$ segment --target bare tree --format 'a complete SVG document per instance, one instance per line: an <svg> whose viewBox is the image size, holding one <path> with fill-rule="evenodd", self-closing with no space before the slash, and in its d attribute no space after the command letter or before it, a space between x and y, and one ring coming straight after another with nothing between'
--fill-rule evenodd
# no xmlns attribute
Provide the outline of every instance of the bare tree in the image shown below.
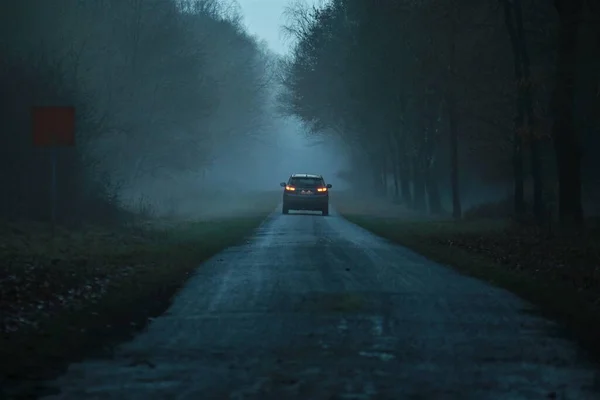
<svg viewBox="0 0 600 400"><path fill-rule="evenodd" d="M583 222L583 213L581 195L581 154L580 141L575 128L573 111L574 105L574 92L576 65L578 46L578 31L583 5L583 0L555 0L555 7L560 17L559 34L559 40L556 79L554 98L554 114L553 135L557 162L559 191L559 212L560 222L565 226L581 226Z"/></svg>

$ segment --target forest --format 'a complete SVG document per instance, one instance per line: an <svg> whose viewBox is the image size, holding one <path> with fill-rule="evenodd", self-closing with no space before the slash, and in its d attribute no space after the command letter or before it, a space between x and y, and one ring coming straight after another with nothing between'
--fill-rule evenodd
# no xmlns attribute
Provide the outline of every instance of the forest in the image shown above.
<svg viewBox="0 0 600 400"><path fill-rule="evenodd" d="M218 157L255 147L267 136L264 129L273 114L269 111L272 53L242 28L240 12L234 3L209 0L182 1L136 0L61 1L58 8L54 2L24 0L0 4L0 122L0 185L2 189L0 215L7 219L44 221L50 218L51 189L49 149L32 146L31 106L71 106L76 108L76 146L57 149L57 220L62 224L121 221L133 210L137 213L149 212L158 200L172 208L181 207L181 198L197 196L204 189L193 185L213 166L227 162ZM150 194L131 189L140 187L153 188Z"/></svg>
<svg viewBox="0 0 600 400"><path fill-rule="evenodd" d="M470 398L596 398L578 394L598 388L598 373L587 368L600 358L600 169L600 46L600 0L290 0L280 28L289 41L289 53L275 54L274 38L261 37L237 0L1 0L0 6L0 398L31 398L59 393L61 398L200 398L204 396L268 398ZM41 106L75 107L75 145L52 149L35 146L33 108ZM295 172L323 173L331 188L293 194L304 200L326 201L328 215L284 208L279 182ZM283 171L297 167L330 171ZM260 23L275 25L272 14Z"/></svg>
<svg viewBox="0 0 600 400"><path fill-rule="evenodd" d="M235 2L207 0L176 1L158 0L22 0L0 2L0 216L0 397L35 398L30 381L58 373L70 362L124 340L166 309L175 293L203 261L247 236L273 211L278 199L273 192L247 194L243 204L231 202L219 191L249 163L259 150L268 149L273 134L272 51L243 27L242 16ZM37 147L33 139L34 123L32 108L52 106L75 107L75 145L55 148ZM51 170L55 170L56 186L52 187Z"/></svg>
<svg viewBox="0 0 600 400"><path fill-rule="evenodd" d="M294 53L281 64L285 89L280 98L284 112L300 117L315 135L335 137L351 157L353 168L341 176L355 182L371 182L367 190L387 196L418 211L464 217L481 213L488 217L501 218L511 216L519 220L537 223L558 219L564 227L582 226L585 216L598 214L600 165L594 152L600 144L600 4L592 0L494 0L457 2L442 0L387 1L334 0L315 7L299 2L289 5L286 31L295 41Z"/></svg>

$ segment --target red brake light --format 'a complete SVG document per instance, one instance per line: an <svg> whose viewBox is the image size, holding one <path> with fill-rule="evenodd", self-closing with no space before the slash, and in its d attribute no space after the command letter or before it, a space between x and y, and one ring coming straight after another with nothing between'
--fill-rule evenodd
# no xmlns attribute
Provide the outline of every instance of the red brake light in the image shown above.
<svg viewBox="0 0 600 400"><path fill-rule="evenodd" d="M295 187L294 187L287 185L285 188L285 190L290 191L294 191L296 190Z"/></svg>

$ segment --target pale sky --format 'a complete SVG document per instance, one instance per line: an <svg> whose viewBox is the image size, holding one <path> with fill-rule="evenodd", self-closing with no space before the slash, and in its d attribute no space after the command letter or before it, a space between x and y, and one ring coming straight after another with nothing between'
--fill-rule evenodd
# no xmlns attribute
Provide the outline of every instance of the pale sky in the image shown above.
<svg viewBox="0 0 600 400"><path fill-rule="evenodd" d="M306 137L302 126L292 118L283 118L276 129L282 134L275 148L286 156L270 161L265 157L273 176L264 181L284 181L292 173L314 173L323 174L329 182L335 180L335 174L345 167L344 157L334 151L328 146L310 146L310 142ZM249 33L265 41L274 52L281 54L288 54L291 42L281 34L281 26L286 24L286 18L283 14L287 6L295 0L237 0L243 14L243 22ZM324 0L301 0L308 4L319 4ZM343 187L343 182L336 182L336 187Z"/></svg>
<svg viewBox="0 0 600 400"><path fill-rule="evenodd" d="M288 52L289 48L289 41L286 40L281 33L281 26L286 23L286 19L283 14L286 7L293 0L237 0L243 12L244 22L248 29L249 33L256 35L260 38L266 40L272 50L280 54L284 54ZM317 0L305 0L308 4L313 4Z"/></svg>

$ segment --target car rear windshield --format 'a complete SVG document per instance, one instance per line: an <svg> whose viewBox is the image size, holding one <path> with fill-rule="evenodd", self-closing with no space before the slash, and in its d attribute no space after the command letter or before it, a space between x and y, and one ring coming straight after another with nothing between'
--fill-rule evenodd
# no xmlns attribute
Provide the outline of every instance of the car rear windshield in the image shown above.
<svg viewBox="0 0 600 400"><path fill-rule="evenodd" d="M293 186L302 187L320 187L325 185L323 180L322 178L318 178L292 177L290 180L289 184Z"/></svg>

